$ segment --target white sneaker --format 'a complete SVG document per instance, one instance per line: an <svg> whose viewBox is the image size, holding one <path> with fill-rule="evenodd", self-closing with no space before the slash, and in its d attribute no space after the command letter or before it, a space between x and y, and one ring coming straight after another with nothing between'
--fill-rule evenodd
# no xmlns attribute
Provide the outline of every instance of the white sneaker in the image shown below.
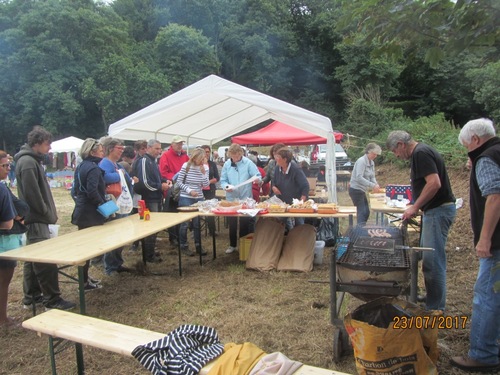
<svg viewBox="0 0 500 375"><path fill-rule="evenodd" d="M236 247L230 246L230 247L226 249L225 253L228 254L230 254L236 251L237 253L238 249Z"/></svg>

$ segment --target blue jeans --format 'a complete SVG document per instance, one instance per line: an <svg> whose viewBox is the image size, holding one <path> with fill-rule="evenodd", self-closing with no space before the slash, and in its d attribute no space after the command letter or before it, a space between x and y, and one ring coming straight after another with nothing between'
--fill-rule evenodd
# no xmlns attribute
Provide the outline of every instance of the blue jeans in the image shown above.
<svg viewBox="0 0 500 375"><path fill-rule="evenodd" d="M420 246L434 248L434 251L427 251L423 252L422 270L423 271L426 293L426 310L445 310L446 300L446 269L447 265L446 254L446 244L449 230L456 216L456 208L454 203L452 204L445 204L432 209L426 210L422 218L422 228Z"/></svg>
<svg viewBox="0 0 500 375"><path fill-rule="evenodd" d="M201 242L200 221L198 217L192 219L192 223L194 236L195 247L197 248L201 247ZM187 238L187 232L189 224L188 222L184 222L180 224L180 247L188 247ZM204 199L203 197L199 198L191 198L180 196L178 203L178 207L189 206L199 201L203 201Z"/></svg>
<svg viewBox="0 0 500 375"><path fill-rule="evenodd" d="M357 189L349 188L349 195L353 203L356 207L357 215L357 224L363 224L367 222L370 215L370 211L368 202L367 197L365 192Z"/></svg>
<svg viewBox="0 0 500 375"><path fill-rule="evenodd" d="M500 318L500 250L493 251L493 256L489 258L483 258L479 259L479 269L477 278L474 289L470 335L470 344L469 357L482 363L495 365L499 363Z"/></svg>
<svg viewBox="0 0 500 375"><path fill-rule="evenodd" d="M123 247L120 247L105 254L104 253L103 260L105 272L108 275L116 271L123 265L124 261L122 255ZM128 216L128 214L117 214L113 220L121 218Z"/></svg>

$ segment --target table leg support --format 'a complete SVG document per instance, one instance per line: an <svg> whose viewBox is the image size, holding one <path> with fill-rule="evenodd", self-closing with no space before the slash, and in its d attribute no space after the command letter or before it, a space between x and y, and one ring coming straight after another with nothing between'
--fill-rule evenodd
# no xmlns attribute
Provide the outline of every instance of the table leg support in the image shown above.
<svg viewBox="0 0 500 375"><path fill-rule="evenodd" d="M178 225L178 234L177 232L178 238L178 253L179 271L179 276L183 277L182 276L182 259L181 252L180 235L180 225Z"/></svg>
<svg viewBox="0 0 500 375"><path fill-rule="evenodd" d="M78 266L78 278L79 292L80 308L80 312L82 315L86 315L86 304L85 300L84 279L84 266Z"/></svg>
<svg viewBox="0 0 500 375"><path fill-rule="evenodd" d="M411 264L410 297L410 302L415 303L417 303L418 278L418 252L414 250L411 250L411 255L410 253L411 259Z"/></svg>
<svg viewBox="0 0 500 375"><path fill-rule="evenodd" d="M216 258L216 235L215 230L212 234L212 242L213 256L213 260L217 259Z"/></svg>

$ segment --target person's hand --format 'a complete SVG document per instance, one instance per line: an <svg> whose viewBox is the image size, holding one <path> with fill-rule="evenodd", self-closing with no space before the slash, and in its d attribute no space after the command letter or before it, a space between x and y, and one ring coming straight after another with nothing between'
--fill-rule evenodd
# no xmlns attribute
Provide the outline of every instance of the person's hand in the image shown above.
<svg viewBox="0 0 500 375"><path fill-rule="evenodd" d="M133 177L132 178L132 179L134 183L138 183L139 181L139 179L135 176Z"/></svg>
<svg viewBox="0 0 500 375"><path fill-rule="evenodd" d="M476 255L480 258L485 258L492 257L491 250L490 252L491 246L491 240L484 240L480 238L476 246Z"/></svg>
<svg viewBox="0 0 500 375"><path fill-rule="evenodd" d="M381 192L379 191L381 190L379 185L377 184L373 187L372 191L375 193Z"/></svg>
<svg viewBox="0 0 500 375"><path fill-rule="evenodd" d="M167 182L165 182L161 184L161 188L163 192L164 191L168 190L169 186Z"/></svg>
<svg viewBox="0 0 500 375"><path fill-rule="evenodd" d="M173 184L171 180L167 180L169 181L166 181L166 183L168 187L169 188L173 186Z"/></svg>
<svg viewBox="0 0 500 375"><path fill-rule="evenodd" d="M272 189L273 191L276 195L281 195L281 193L280 189L275 186L274 185Z"/></svg>
<svg viewBox="0 0 500 375"><path fill-rule="evenodd" d="M190 193L190 196L195 197L199 196L198 195L198 192L194 190L193 189Z"/></svg>
<svg viewBox="0 0 500 375"><path fill-rule="evenodd" d="M407 207L403 214L402 219L404 220L408 220L416 216L417 216L418 210L414 205Z"/></svg>

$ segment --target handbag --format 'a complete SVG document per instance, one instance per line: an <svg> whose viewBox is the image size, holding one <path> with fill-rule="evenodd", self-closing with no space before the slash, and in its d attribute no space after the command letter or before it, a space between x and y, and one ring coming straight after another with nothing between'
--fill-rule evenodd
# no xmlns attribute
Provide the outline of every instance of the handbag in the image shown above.
<svg viewBox="0 0 500 375"><path fill-rule="evenodd" d="M115 202L113 201L115 200L110 200L98 206L97 210L103 217L107 218L113 214L117 212L118 212L119 208Z"/></svg>
<svg viewBox="0 0 500 375"><path fill-rule="evenodd" d="M110 194L117 198L121 195L122 191L122 187L121 182L117 182L107 185L106 186L106 191L105 189L106 194Z"/></svg>
<svg viewBox="0 0 500 375"><path fill-rule="evenodd" d="M173 185L172 187L172 191L171 196L174 201L177 202L179 201L181 190L180 184L176 180ZM187 166L185 172L185 174L183 180L183 184L185 184L186 178L189 171L189 166Z"/></svg>

